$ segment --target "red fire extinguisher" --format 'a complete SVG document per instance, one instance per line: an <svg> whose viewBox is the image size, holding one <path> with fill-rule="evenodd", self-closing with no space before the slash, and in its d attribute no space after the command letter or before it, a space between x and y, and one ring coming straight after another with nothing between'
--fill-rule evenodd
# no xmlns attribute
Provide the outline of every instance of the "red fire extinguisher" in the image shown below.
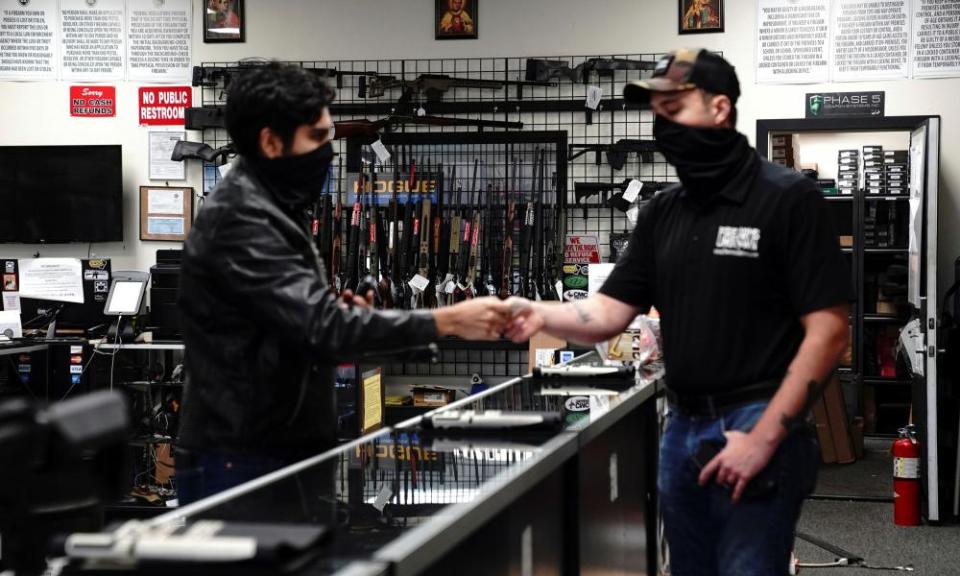
<svg viewBox="0 0 960 576"><path fill-rule="evenodd" d="M892 449L893 460L894 496L894 521L897 526L920 526L920 448L917 441L914 427L911 425L899 430L900 438L894 442Z"/></svg>

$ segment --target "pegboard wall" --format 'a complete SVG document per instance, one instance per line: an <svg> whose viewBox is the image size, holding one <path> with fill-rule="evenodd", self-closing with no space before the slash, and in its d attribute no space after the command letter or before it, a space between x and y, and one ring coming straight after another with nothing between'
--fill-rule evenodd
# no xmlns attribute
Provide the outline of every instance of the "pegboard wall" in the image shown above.
<svg viewBox="0 0 960 576"><path fill-rule="evenodd" d="M570 148L567 165L566 200L571 209L567 223L567 234L598 234L603 258L609 258L609 234L633 229L623 212L601 204L617 190L583 198L580 204L587 206L586 212L576 209L575 182L620 184L634 177L645 183L677 181L673 168L658 154L627 154L622 170L615 170L606 160L606 153L577 149L582 145L610 145L624 139L652 141L652 113L640 106L625 104L621 94L626 81L648 77L659 54L644 54L401 60L338 60L290 62L328 77L337 89L337 99L330 109L335 121L358 119L378 120L392 115L416 116L421 112L430 116L523 123L522 131L564 131ZM200 87L203 107L223 106L231 77L239 69L257 62L204 62L195 74L195 85ZM411 83L426 75L443 75L457 79L506 83L498 87L452 87L439 95L413 88ZM451 133L512 132L516 129L406 124L393 130L409 133L434 132ZM556 76L545 80L549 85L510 85L536 78L536 63L549 62ZM229 138L222 128L204 128L203 141L216 149L229 143ZM647 63L647 69L605 70L602 61L621 60ZM590 87L602 89L602 98L596 111L588 111L585 104ZM209 191L220 178L215 166L207 165L204 174L204 191ZM346 142L337 141L338 152L346 153ZM396 84L396 80L408 81L407 86ZM374 96L383 87L383 96Z"/></svg>
<svg viewBox="0 0 960 576"><path fill-rule="evenodd" d="M621 91L627 81L649 77L660 54L397 60L351 60L290 62L325 76L338 92L330 111L335 121L401 119L384 125L381 137L392 159L379 165L374 152L354 139L334 141L335 150L344 158L344 175L333 169L336 180L355 181L358 167L371 162L379 172L395 172L397 162L405 173L411 160L455 170L440 202L450 206L487 203L485 192L494 190L495 204L502 207L512 192L517 201L536 190L536 150L545 149L549 167L544 200L549 212L559 213L556 233L598 236L602 261L609 261L618 244L633 229L622 202L617 208L610 199L623 193L626 183L635 178L655 190L660 183L676 181L675 171L652 147L653 114L644 107L624 102ZM395 365L391 373L438 376L471 373L477 368L486 375L518 375L526 371L526 353L502 344L498 350L443 350L440 365ZM257 65L263 61L208 62L196 68L193 83L201 89L201 101L206 111L222 113L231 78L243 67ZM415 119L426 117L515 124L510 127L425 124ZM203 129L203 141L216 149L230 143L224 129L211 124ZM561 150L543 142L524 142L527 134L563 134ZM221 176L216 164L204 166L204 193L211 191ZM602 94L595 111L587 108L587 99L599 90ZM473 164L479 159L481 167L475 191L467 192L473 185ZM510 184L514 160L519 164L519 183ZM625 147L615 147L612 159L610 146L630 141ZM458 183L463 189L462 197L456 194ZM514 270L515 290L520 282ZM503 358L483 356L502 353Z"/></svg>

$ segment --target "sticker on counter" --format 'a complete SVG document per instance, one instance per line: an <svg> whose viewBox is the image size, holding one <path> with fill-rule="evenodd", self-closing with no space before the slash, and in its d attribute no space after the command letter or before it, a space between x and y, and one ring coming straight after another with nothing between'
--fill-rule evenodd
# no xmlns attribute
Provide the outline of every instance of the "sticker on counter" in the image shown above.
<svg viewBox="0 0 960 576"><path fill-rule="evenodd" d="M70 354L73 355L81 355L83 352L83 346L81 345L74 345L70 347Z"/></svg>
<svg viewBox="0 0 960 576"><path fill-rule="evenodd" d="M17 282L17 278L15 274L3 274L3 291L18 291Z"/></svg>
<svg viewBox="0 0 960 576"><path fill-rule="evenodd" d="M16 271L16 266L15 261L9 260L5 262L5 272L9 274L14 274Z"/></svg>
<svg viewBox="0 0 960 576"><path fill-rule="evenodd" d="M73 374L82 374L83 372L83 366L75 365L71 365L70 368L70 373Z"/></svg>
<svg viewBox="0 0 960 576"><path fill-rule="evenodd" d="M96 281L94 284L94 293L105 293L109 291L109 283L106 281Z"/></svg>

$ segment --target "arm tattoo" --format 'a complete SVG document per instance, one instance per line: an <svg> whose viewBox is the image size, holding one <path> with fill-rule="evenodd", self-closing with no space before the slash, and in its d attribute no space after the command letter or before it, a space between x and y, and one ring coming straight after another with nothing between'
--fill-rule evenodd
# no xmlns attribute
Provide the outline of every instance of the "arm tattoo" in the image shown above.
<svg viewBox="0 0 960 576"><path fill-rule="evenodd" d="M574 302L573 307L576 313L579 323L583 324L587 324L591 321L591 317L579 302Z"/></svg>
<svg viewBox="0 0 960 576"><path fill-rule="evenodd" d="M786 414L782 414L781 421L781 425L789 432L801 427L807 415L826 387L830 380L820 383L815 380L811 380L807 386L807 398L802 408L797 414L790 416Z"/></svg>

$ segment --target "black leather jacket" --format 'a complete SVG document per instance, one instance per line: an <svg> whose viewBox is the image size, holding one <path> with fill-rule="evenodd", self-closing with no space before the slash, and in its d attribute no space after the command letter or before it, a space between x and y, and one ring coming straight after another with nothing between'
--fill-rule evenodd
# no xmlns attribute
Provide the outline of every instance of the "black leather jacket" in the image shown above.
<svg viewBox="0 0 960 576"><path fill-rule="evenodd" d="M436 339L436 325L430 313L342 309L326 281L326 273L311 238L306 208L311 200L266 184L254 164L241 158L205 202L186 242L182 265L179 305L185 346L186 382L178 445L189 449L261 454L287 459L306 457L330 447L335 440L336 422L334 371L337 363L355 359L359 353L428 343Z"/></svg>

